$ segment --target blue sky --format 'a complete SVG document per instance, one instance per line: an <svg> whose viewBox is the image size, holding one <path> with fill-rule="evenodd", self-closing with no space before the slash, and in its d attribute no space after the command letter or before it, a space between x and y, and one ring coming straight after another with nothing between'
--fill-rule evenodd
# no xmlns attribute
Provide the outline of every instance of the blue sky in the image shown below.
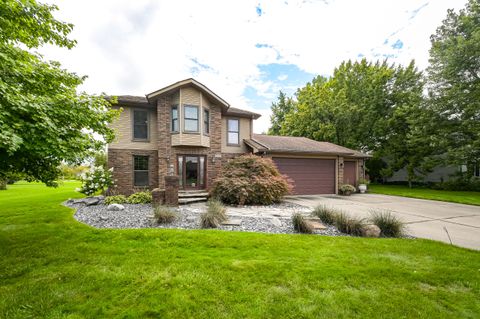
<svg viewBox="0 0 480 319"><path fill-rule="evenodd" d="M448 8L459 9L465 6L466 0L309 0L259 1L248 0L230 1L211 0L201 1L107 0L101 1L85 0L51 1L59 6L60 10L56 16L75 25L72 36L78 43L74 49L69 50L46 47L40 50L47 58L59 61L68 69L89 77L81 88L90 93L98 93L143 95L182 79L193 77L206 85L232 105L263 114L253 127L256 132L263 132L269 127L270 106L281 90L291 95L318 74L329 76L342 61L366 58L370 60L387 59L393 63L407 64L413 58L421 70L428 65L429 37L445 17Z"/></svg>

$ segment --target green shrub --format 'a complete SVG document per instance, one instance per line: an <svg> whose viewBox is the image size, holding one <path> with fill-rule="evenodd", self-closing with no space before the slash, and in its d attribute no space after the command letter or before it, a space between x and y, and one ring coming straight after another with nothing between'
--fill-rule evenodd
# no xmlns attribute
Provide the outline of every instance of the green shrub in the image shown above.
<svg viewBox="0 0 480 319"><path fill-rule="evenodd" d="M405 224L395 216L389 211L372 211L371 214L370 221L375 225L380 228L381 232L381 236L386 237L402 237L405 229Z"/></svg>
<svg viewBox="0 0 480 319"><path fill-rule="evenodd" d="M312 214L317 217L325 224L330 225L334 225L335 223L337 212L332 208L330 208L325 205L319 205L321 206L317 206L313 211Z"/></svg>
<svg viewBox="0 0 480 319"><path fill-rule="evenodd" d="M144 192L138 192L131 195L127 198L127 202L131 204L147 204L152 202L152 196L151 192L147 191L142 191Z"/></svg>
<svg viewBox="0 0 480 319"><path fill-rule="evenodd" d="M159 205L154 208L154 217L156 221L156 222L160 224L171 223L177 218L177 214L172 209L165 206L163 206Z"/></svg>
<svg viewBox="0 0 480 319"><path fill-rule="evenodd" d="M362 234L362 230L365 224L364 220L355 218L350 216L343 212L342 212L335 214L335 225L339 231L343 232L344 233L356 236L361 236Z"/></svg>
<svg viewBox="0 0 480 319"><path fill-rule="evenodd" d="M313 228L301 214L297 213L295 213L292 217L292 221L295 232L296 231L300 233L304 233L309 234L313 233L314 229Z"/></svg>
<svg viewBox="0 0 480 319"><path fill-rule="evenodd" d="M201 228L216 228L223 222L227 220L226 209L220 201L215 199L210 199L207 204L207 211L200 216L200 222Z"/></svg>
<svg viewBox="0 0 480 319"><path fill-rule="evenodd" d="M116 204L122 204L127 203L127 199L125 195L115 195L113 196L107 196L104 200L105 205Z"/></svg>
<svg viewBox="0 0 480 319"><path fill-rule="evenodd" d="M291 190L291 186L289 180L284 176L280 174L272 160L267 158L263 158L253 155L245 155L230 160L222 169L222 175L215 180L212 187L211 196L219 199L224 203L236 205L269 205L273 203L281 201L282 197L288 194Z"/></svg>
<svg viewBox="0 0 480 319"><path fill-rule="evenodd" d="M475 191L480 192L480 179L474 177L470 178L462 177L458 177L444 182L434 184L430 186L433 189L439 190L456 191Z"/></svg>
<svg viewBox="0 0 480 319"><path fill-rule="evenodd" d="M348 184L344 184L340 186L339 191L344 195L349 195L356 192L356 188L352 185Z"/></svg>

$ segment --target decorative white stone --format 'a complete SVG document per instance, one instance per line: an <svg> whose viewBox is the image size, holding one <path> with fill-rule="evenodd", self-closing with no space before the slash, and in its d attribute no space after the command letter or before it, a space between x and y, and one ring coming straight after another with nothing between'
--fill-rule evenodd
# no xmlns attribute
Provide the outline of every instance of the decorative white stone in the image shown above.
<svg viewBox="0 0 480 319"><path fill-rule="evenodd" d="M270 223L271 222L273 226L280 227L282 226L282 224L280 220L281 219L279 219L275 217L274 217L270 219Z"/></svg>
<svg viewBox="0 0 480 319"><path fill-rule="evenodd" d="M120 211L125 209L125 207L123 205L119 204L110 204L109 206L108 204L107 210L110 211Z"/></svg>
<svg viewBox="0 0 480 319"><path fill-rule="evenodd" d="M222 222L222 225L229 226L239 226L241 224L242 220L241 219L237 219L231 218L233 219L229 219L226 221Z"/></svg>

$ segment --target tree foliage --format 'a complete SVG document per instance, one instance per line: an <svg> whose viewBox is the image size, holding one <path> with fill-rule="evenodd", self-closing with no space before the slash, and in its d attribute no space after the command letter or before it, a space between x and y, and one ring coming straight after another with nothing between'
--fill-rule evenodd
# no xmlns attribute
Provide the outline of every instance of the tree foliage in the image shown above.
<svg viewBox="0 0 480 319"><path fill-rule="evenodd" d="M289 113L294 106L294 102L292 98L287 96L284 92L280 91L277 102L272 103L271 107L272 113L270 118L271 126L268 131L268 134L273 135L281 135L281 127L285 119L285 115Z"/></svg>
<svg viewBox="0 0 480 319"><path fill-rule="evenodd" d="M430 100L430 105L434 113L439 114L438 127L442 129L438 133L438 147L443 148L448 154L448 162L456 164L462 164L478 162L480 157L480 3L475 0L470 0L464 9L457 13L453 10L449 10L446 18L431 37L430 62L428 73Z"/></svg>
<svg viewBox="0 0 480 319"><path fill-rule="evenodd" d="M407 67L390 65L385 61L369 62L364 59L358 62L345 61L335 70L331 78L318 76L296 93L297 100L286 116L280 130L283 135L303 136L322 141L327 141L351 148L373 153L378 158L387 158L391 169L407 168L409 179L416 180L431 168L430 161L426 160L431 153L430 141L424 137L430 127L425 111L422 94L424 86L422 73L418 71L413 60ZM387 175L392 171L382 170Z"/></svg>
<svg viewBox="0 0 480 319"><path fill-rule="evenodd" d="M86 78L61 68L60 63L53 61L45 61L41 55L32 50L43 45L48 44L70 49L76 44L67 37L74 26L55 19L52 12L58 9L55 5L40 4L32 0L19 1L5 0L0 3L0 167L0 179L9 173L22 172L30 180L39 180L53 186L59 173L58 167L61 162L78 163L95 150L101 149L103 142L113 140L113 130L106 125L112 121L117 113L109 108L109 104L102 96L92 96L84 93L78 94L76 89ZM99 135L104 141L98 140Z"/></svg>

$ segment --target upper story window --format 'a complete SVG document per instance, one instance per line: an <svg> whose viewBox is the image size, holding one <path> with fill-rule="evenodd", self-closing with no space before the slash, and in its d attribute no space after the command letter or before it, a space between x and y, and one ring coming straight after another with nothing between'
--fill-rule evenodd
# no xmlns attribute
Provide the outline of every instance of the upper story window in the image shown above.
<svg viewBox="0 0 480 319"><path fill-rule="evenodd" d="M228 119L227 122L227 144L230 145L239 145L239 120L237 119Z"/></svg>
<svg viewBox="0 0 480 319"><path fill-rule="evenodd" d="M133 139L136 140L148 140L149 136L148 137L149 132L148 127L148 119L149 115L147 110L134 110L133 113Z"/></svg>
<svg viewBox="0 0 480 319"><path fill-rule="evenodd" d="M172 106L171 111L171 131L174 132L179 132L179 128L178 113L178 106L174 105L176 106Z"/></svg>
<svg viewBox="0 0 480 319"><path fill-rule="evenodd" d="M209 124L210 120L209 114L209 110L205 109L204 112L203 120L204 124L203 128L204 134L208 135L210 132Z"/></svg>
<svg viewBox="0 0 480 319"><path fill-rule="evenodd" d="M198 106L188 105L184 105L184 131L187 132L198 132L199 130L199 113Z"/></svg>
<svg viewBox="0 0 480 319"><path fill-rule="evenodd" d="M133 159L134 161L134 186L148 186L149 184L149 158L148 156L144 156L134 155Z"/></svg>

